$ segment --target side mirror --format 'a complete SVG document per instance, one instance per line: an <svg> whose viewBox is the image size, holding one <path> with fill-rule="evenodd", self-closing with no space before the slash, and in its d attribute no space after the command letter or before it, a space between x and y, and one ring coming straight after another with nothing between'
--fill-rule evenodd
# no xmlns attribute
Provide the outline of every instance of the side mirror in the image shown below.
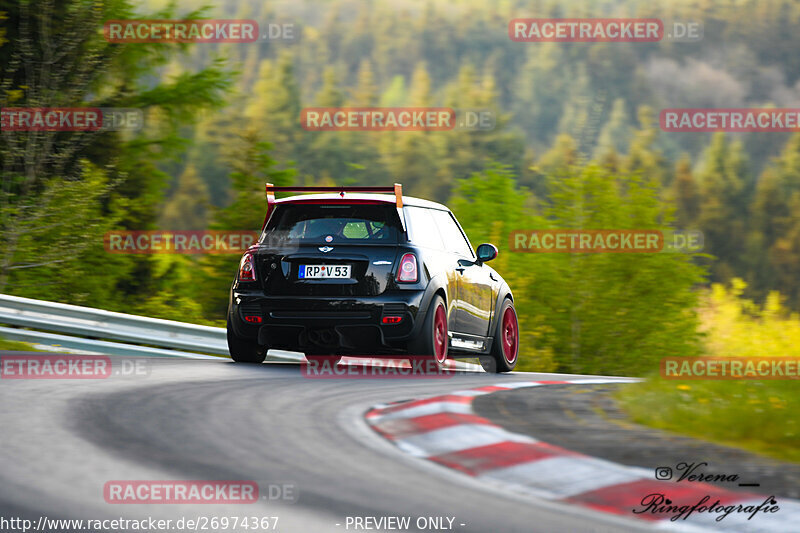
<svg viewBox="0 0 800 533"><path fill-rule="evenodd" d="M477 251L477 255L478 261L483 262L487 262L492 260L496 258L498 254L498 250L493 244L485 243L478 246Z"/></svg>

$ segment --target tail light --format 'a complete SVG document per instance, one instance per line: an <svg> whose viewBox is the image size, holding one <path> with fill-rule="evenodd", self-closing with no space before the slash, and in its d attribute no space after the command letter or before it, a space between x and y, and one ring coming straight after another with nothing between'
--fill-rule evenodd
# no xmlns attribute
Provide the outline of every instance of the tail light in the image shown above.
<svg viewBox="0 0 800 533"><path fill-rule="evenodd" d="M418 273L417 261L416 256L412 253L407 253L401 258L396 280L399 282L417 282L419 278Z"/></svg>
<svg viewBox="0 0 800 533"><path fill-rule="evenodd" d="M239 273L238 277L239 281L255 281L255 261L253 255L249 253L245 253L240 262Z"/></svg>

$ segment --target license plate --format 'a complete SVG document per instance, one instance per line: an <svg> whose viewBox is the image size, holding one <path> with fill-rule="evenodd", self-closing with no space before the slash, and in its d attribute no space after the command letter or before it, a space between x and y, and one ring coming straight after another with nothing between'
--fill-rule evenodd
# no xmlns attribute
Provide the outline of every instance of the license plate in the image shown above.
<svg viewBox="0 0 800 533"><path fill-rule="evenodd" d="M351 271L351 265L299 265L298 275L298 279L312 279L335 278L349 278Z"/></svg>

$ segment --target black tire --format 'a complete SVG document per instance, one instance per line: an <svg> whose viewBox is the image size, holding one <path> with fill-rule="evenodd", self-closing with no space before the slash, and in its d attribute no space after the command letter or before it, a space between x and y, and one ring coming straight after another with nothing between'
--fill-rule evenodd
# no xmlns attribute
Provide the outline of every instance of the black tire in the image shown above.
<svg viewBox="0 0 800 533"><path fill-rule="evenodd" d="M238 363L261 363L266 359L267 347L238 337L233 330L229 319L228 318L227 331L227 341L230 355L232 360Z"/></svg>
<svg viewBox="0 0 800 533"><path fill-rule="evenodd" d="M519 327L515 309L511 300L507 297L500 307L495 328L495 333L490 356L480 356L480 364L486 372L495 373L509 372L513 370L518 359L519 347Z"/></svg>
<svg viewBox="0 0 800 533"><path fill-rule="evenodd" d="M435 294L427 311L419 336L409 343L409 355L428 356L433 358L438 368L446 368L449 341L447 323L447 309L443 298Z"/></svg>

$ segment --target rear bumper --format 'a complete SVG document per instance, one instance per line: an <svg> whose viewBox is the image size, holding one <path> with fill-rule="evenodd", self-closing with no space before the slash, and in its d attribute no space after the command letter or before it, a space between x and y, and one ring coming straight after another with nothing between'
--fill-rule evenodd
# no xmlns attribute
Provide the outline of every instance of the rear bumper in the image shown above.
<svg viewBox="0 0 800 533"><path fill-rule="evenodd" d="M377 354L394 353L405 350L408 340L418 333L420 326L420 310L424 297L424 291L388 291L379 296L365 297L275 297L265 296L263 292L232 290L229 308L229 322L237 336L274 348L313 353ZM383 324L382 319L387 316L399 316L403 319L397 324Z"/></svg>

